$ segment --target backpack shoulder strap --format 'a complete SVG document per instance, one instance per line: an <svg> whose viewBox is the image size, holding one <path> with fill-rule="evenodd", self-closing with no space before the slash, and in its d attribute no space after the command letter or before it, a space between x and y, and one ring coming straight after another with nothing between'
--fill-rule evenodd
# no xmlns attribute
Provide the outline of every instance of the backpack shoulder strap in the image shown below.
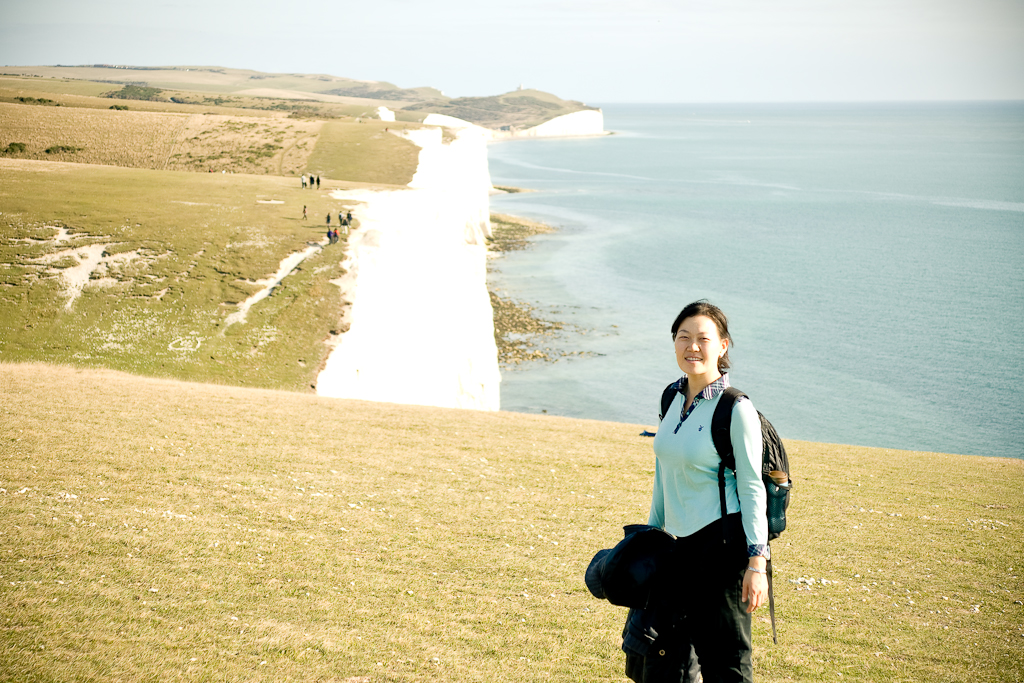
<svg viewBox="0 0 1024 683"><path fill-rule="evenodd" d="M669 384L663 391L661 399L661 412L659 416L659 420L663 420L667 414L670 407L676 395L679 391L680 380L676 380L675 382Z"/></svg>
<svg viewBox="0 0 1024 683"><path fill-rule="evenodd" d="M712 417L711 430L712 438L716 449L726 466L735 471L735 459L730 434L732 410L735 403L741 397L746 396L743 392L733 387L728 387L723 392Z"/></svg>
<svg viewBox="0 0 1024 683"><path fill-rule="evenodd" d="M723 543L728 543L727 506L725 488L725 471L728 466L735 471L735 460L730 431L732 409L737 399L745 394L736 389L729 387L723 391L712 417L711 430L712 439L721 459L719 466L718 478L721 512L721 521L723 533Z"/></svg>
<svg viewBox="0 0 1024 683"><path fill-rule="evenodd" d="M730 430L732 409L738 399L747 396L743 392L732 387L725 389L712 418L712 436L714 444L722 460L719 467L719 485L722 520L726 517L725 479L724 474L726 465L735 471L735 456L732 445ZM767 561L767 570L769 609L771 619L773 642L778 643L776 630L773 587L772 565L770 557ZM726 527L723 523L723 543L728 540ZM784 449L781 457L785 459ZM762 423L765 421L761 415Z"/></svg>

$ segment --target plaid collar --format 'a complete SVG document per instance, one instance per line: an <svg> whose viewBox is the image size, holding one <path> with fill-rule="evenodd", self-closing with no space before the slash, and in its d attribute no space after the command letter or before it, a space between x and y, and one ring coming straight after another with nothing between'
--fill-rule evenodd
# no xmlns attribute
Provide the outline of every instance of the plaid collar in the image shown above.
<svg viewBox="0 0 1024 683"><path fill-rule="evenodd" d="M717 379L704 388L694 399L707 400L712 399L726 389L731 386L728 373L724 373ZM685 395L688 384L688 377L685 375L678 380L674 384L677 391Z"/></svg>
<svg viewBox="0 0 1024 683"><path fill-rule="evenodd" d="M688 410L681 409L679 422L673 433L677 433L682 424L685 420L702 401L707 400L711 400L721 393L731 385L728 378L728 373L724 373L721 377L712 382L696 395L690 405ZM685 397L688 384L688 377L684 376L675 382L676 390L684 396L682 403L685 407Z"/></svg>

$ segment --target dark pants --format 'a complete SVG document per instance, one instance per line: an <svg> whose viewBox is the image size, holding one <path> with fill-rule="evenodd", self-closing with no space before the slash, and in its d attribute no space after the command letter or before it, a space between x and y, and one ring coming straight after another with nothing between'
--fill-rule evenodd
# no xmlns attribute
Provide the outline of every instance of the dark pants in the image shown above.
<svg viewBox="0 0 1024 683"><path fill-rule="evenodd" d="M644 660L642 683L689 683L693 678L691 647L697 658L704 683L752 683L751 615L746 613L746 604L741 602L743 580L748 562L746 542L739 513L726 517L729 543L723 543L722 521L716 521L688 537L678 539L670 570L662 574L667 580L658 603L667 607L656 640Z"/></svg>

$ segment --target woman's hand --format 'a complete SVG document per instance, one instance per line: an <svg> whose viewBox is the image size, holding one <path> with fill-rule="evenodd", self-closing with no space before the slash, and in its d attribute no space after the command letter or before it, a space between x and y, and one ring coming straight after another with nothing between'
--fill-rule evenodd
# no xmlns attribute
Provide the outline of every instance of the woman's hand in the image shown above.
<svg viewBox="0 0 1024 683"><path fill-rule="evenodd" d="M743 579L741 600L747 604L746 613L752 613L765 602L768 592L768 583L766 574L758 572L747 570ZM749 566L759 569L764 569L766 563L763 557L750 558Z"/></svg>

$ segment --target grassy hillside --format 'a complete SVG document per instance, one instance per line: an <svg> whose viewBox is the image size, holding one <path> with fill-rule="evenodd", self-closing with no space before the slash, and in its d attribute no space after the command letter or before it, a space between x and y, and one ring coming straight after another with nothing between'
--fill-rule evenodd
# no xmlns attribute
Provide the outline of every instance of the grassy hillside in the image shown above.
<svg viewBox="0 0 1024 683"><path fill-rule="evenodd" d="M137 91L147 88L161 90L145 96L161 102L253 108L270 108L324 117L367 116L383 105L397 111L399 120L416 121L433 112L451 115L493 129L505 126L526 127L533 126L560 115L587 109L586 105L537 90L522 90L495 96L451 98L431 87L402 88L386 82L364 81L321 74L274 74L216 67L148 67L42 66L38 67L6 67L0 77L0 87L5 79L24 89L95 96L112 94L124 87ZM62 90L53 88L62 83L70 84Z"/></svg>
<svg viewBox="0 0 1024 683"><path fill-rule="evenodd" d="M258 116L283 116L313 118L352 118L374 116L378 106L392 104L384 101L342 97L291 90L253 89L237 92L212 92L200 89L158 89L158 93L146 99L122 99L125 87L122 83L9 75L0 75L0 102L16 102L20 96L51 99L63 106L107 109L114 105L128 106L130 110Z"/></svg>
<svg viewBox="0 0 1024 683"><path fill-rule="evenodd" d="M580 102L563 100L551 94L535 90L523 90L490 97L467 97L452 99L443 103L430 102L407 105L405 110L417 110L441 113L472 122L482 126L494 129L505 127L525 128L535 126L558 116L590 108Z"/></svg>
<svg viewBox="0 0 1024 683"><path fill-rule="evenodd" d="M328 180L320 190L301 190L297 180L271 176L152 171L77 164L0 159L0 344L0 359L41 360L121 369L137 373L308 391L328 350L323 343L337 325L343 307L338 288L328 281L341 275L342 244L329 247L307 259L265 299L251 309L245 322L226 324L241 302L266 286L260 283L277 272L283 259L325 236L325 215L351 206L330 198L327 190L340 185ZM307 204L309 219L302 220L302 207Z"/></svg>
<svg viewBox="0 0 1024 683"><path fill-rule="evenodd" d="M594 551L617 542L621 525L645 519L653 470L650 441L637 436L641 427L541 416L436 409L325 399L293 393L191 384L49 365L0 365L0 681L95 680L622 681L619 634L626 611L593 599L581 578ZM788 442L797 485L788 531L775 545L780 644L772 646L765 612L755 618L755 668L758 681L1020 681L1024 675L1021 563L1024 461Z"/></svg>
<svg viewBox="0 0 1024 683"><path fill-rule="evenodd" d="M428 88L404 90L390 83L357 80L321 74L274 74L242 69L202 66L141 67L123 66L36 66L32 67L3 67L4 74L51 79L76 79L102 83L125 84L142 84L168 90L230 94L254 90L286 92L310 95L329 94L337 90L351 90L358 93L355 98L383 101L401 101L407 99L409 93L415 93L420 99L427 98L447 99L438 91ZM370 92L393 96L371 97L364 94Z"/></svg>
<svg viewBox="0 0 1024 683"><path fill-rule="evenodd" d="M419 148L408 140L388 133L386 129L395 130L408 124L365 120L360 122L332 121L325 122L318 135L316 147L308 159L307 168L311 171L323 174L333 179L406 185L411 181L417 167Z"/></svg>
<svg viewBox="0 0 1024 683"><path fill-rule="evenodd" d="M329 190L344 187L396 189L409 183L418 164L418 148L406 139L384 132L410 124L332 118L327 121L233 108L234 115L211 114L219 106L108 99L73 93L81 83L30 79L51 91L18 89L12 77L0 81L0 157L0 359L37 360L114 368L144 374L309 391L329 350L323 343L337 333L344 303L332 279L341 275L342 244L313 254L238 323L230 323L247 298L263 290L285 259L324 237L326 216L353 206L330 198ZM321 176L321 190L301 190L297 176L305 171ZM93 106L98 102L127 102L128 111Z"/></svg>
<svg viewBox="0 0 1024 683"><path fill-rule="evenodd" d="M418 163L418 148L404 138L383 134L385 126L401 129L411 124L329 118L327 124L317 118L266 116L266 112L234 107L222 110L236 112L232 115L210 114L210 106L166 103L171 112L155 111L163 106L162 102L118 100L127 104L110 105L111 99L62 95L10 87L10 79L0 79L0 104L0 158L39 159L143 168L284 175L293 177L308 171L337 179L404 185L410 181ZM321 143L320 133L325 124L329 133ZM107 104L106 108L91 106L97 99ZM129 107L129 111L110 109L111 105ZM140 104L150 108L136 112Z"/></svg>
<svg viewBox="0 0 1024 683"><path fill-rule="evenodd" d="M84 108L31 106L0 103L0 147L6 158L49 160L154 169L175 169L207 172L211 170L298 176L305 168L307 160L316 144L321 122L270 118L107 110ZM12 143L24 145L18 152L8 149Z"/></svg>

